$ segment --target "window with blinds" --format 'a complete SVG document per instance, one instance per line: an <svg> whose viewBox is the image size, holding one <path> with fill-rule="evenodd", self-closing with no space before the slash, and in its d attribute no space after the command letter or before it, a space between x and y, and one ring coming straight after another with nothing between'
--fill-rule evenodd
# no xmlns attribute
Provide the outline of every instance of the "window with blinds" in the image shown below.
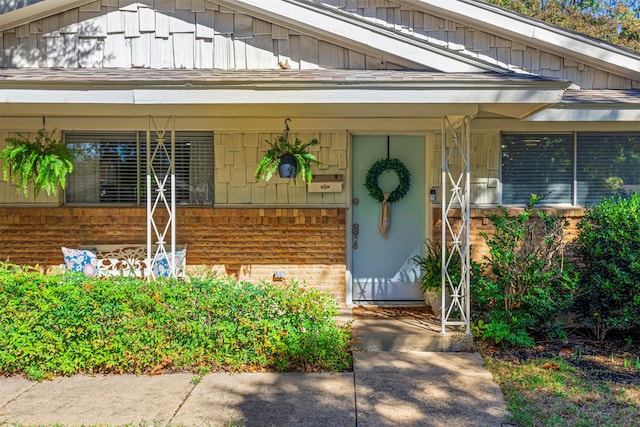
<svg viewBox="0 0 640 427"><path fill-rule="evenodd" d="M548 134L540 135L502 134L502 204L528 204L532 193L545 197L543 202L551 204L571 204L573 200L573 178L574 172L573 135Z"/></svg>
<svg viewBox="0 0 640 427"><path fill-rule="evenodd" d="M623 191L627 193L640 190L640 135L615 133L578 133L577 156L577 202L581 205L588 205L597 204L600 198Z"/></svg>
<svg viewBox="0 0 640 427"><path fill-rule="evenodd" d="M141 205L146 203L146 173L147 169L146 132L67 132L64 139L74 156L74 172L69 176L65 194L67 204L124 204ZM209 132L182 132L176 132L175 159L176 191L176 203L187 205L213 205L213 134ZM166 156L156 156L154 163L155 174L162 175L170 165Z"/></svg>

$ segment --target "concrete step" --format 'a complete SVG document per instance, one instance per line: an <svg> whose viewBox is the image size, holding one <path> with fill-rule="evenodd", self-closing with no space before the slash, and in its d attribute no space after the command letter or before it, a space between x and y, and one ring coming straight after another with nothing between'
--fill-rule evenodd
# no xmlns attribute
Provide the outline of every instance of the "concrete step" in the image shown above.
<svg viewBox="0 0 640 427"><path fill-rule="evenodd" d="M444 336L422 333L400 334L364 334L360 336L360 341L363 348L368 351L391 351L395 352L410 351L433 352L452 352L471 351L473 344L472 336L455 332L450 332Z"/></svg>
<svg viewBox="0 0 640 427"><path fill-rule="evenodd" d="M359 340L363 350L399 352L406 351L453 352L471 351L473 347L473 338L458 328L447 328L445 336L441 334L441 326L440 321L427 307L357 307L341 314L341 319L353 321L354 330Z"/></svg>

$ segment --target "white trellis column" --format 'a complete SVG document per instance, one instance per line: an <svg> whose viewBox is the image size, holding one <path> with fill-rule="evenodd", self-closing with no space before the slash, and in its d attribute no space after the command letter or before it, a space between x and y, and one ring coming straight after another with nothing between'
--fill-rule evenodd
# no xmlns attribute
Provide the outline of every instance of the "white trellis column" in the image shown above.
<svg viewBox="0 0 640 427"><path fill-rule="evenodd" d="M176 237L175 214L176 207L175 186L175 117L154 117L148 116L146 136L146 163L147 227L147 278L152 279L157 278L151 268L155 261L164 257L168 262L171 277L177 277L177 268L175 260L175 247Z"/></svg>
<svg viewBox="0 0 640 427"><path fill-rule="evenodd" d="M441 334L445 335L447 326L466 326L466 334L470 334L470 116L465 116L452 118L445 115L442 122L442 178L441 182L442 206L441 220L442 228L442 274L442 301ZM459 281L454 281L448 271L448 266L459 258L461 268ZM459 212L460 221L459 226L453 223L455 212ZM450 301L447 297L448 292L451 296Z"/></svg>

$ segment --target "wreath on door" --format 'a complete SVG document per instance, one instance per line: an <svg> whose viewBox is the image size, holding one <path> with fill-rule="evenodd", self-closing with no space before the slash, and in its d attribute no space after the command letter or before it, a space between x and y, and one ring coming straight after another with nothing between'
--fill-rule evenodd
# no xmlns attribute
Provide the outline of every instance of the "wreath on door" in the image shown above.
<svg viewBox="0 0 640 427"><path fill-rule="evenodd" d="M387 203L394 203L406 196L410 188L411 180L411 173L403 163L398 158L381 159L375 162L368 171L365 180L365 186L372 198L381 203L385 200L384 193L379 186L378 180L381 174L386 171L394 172L399 177L399 184L389 195L387 199Z"/></svg>

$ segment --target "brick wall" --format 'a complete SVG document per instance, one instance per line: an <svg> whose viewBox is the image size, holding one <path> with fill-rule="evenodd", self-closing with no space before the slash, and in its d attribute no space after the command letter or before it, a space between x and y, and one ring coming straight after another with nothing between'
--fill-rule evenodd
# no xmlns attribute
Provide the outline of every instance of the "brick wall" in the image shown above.
<svg viewBox="0 0 640 427"><path fill-rule="evenodd" d="M470 223L471 233L470 237L471 249L471 259L478 261L482 261L483 257L489 253L489 249L480 233L484 232L491 235L494 229L492 223L488 217L489 214L499 214L500 210L496 208L492 209L471 209L470 216ZM573 240L577 235L577 225L584 216L584 208L540 208L539 210L549 214L554 213L559 216L568 220L569 224L565 229L565 236L567 240ZM439 242L441 237L441 208L433 208L433 228L432 237L433 241ZM450 220L453 224L453 228L457 230L460 225L460 211L455 211L450 214ZM512 208L507 211L512 215L522 212L525 208Z"/></svg>
<svg viewBox="0 0 640 427"><path fill-rule="evenodd" d="M190 208L177 208L177 244L188 244L187 261L189 270L207 269L226 273L243 280L271 280L276 271L285 272L288 279L294 279L320 289L327 290L342 304L345 300L346 243L345 238L345 209L217 208ZM57 265L62 263L61 246L76 247L80 244L146 244L146 208L82 208L78 207L0 208L0 259L19 264Z"/></svg>

